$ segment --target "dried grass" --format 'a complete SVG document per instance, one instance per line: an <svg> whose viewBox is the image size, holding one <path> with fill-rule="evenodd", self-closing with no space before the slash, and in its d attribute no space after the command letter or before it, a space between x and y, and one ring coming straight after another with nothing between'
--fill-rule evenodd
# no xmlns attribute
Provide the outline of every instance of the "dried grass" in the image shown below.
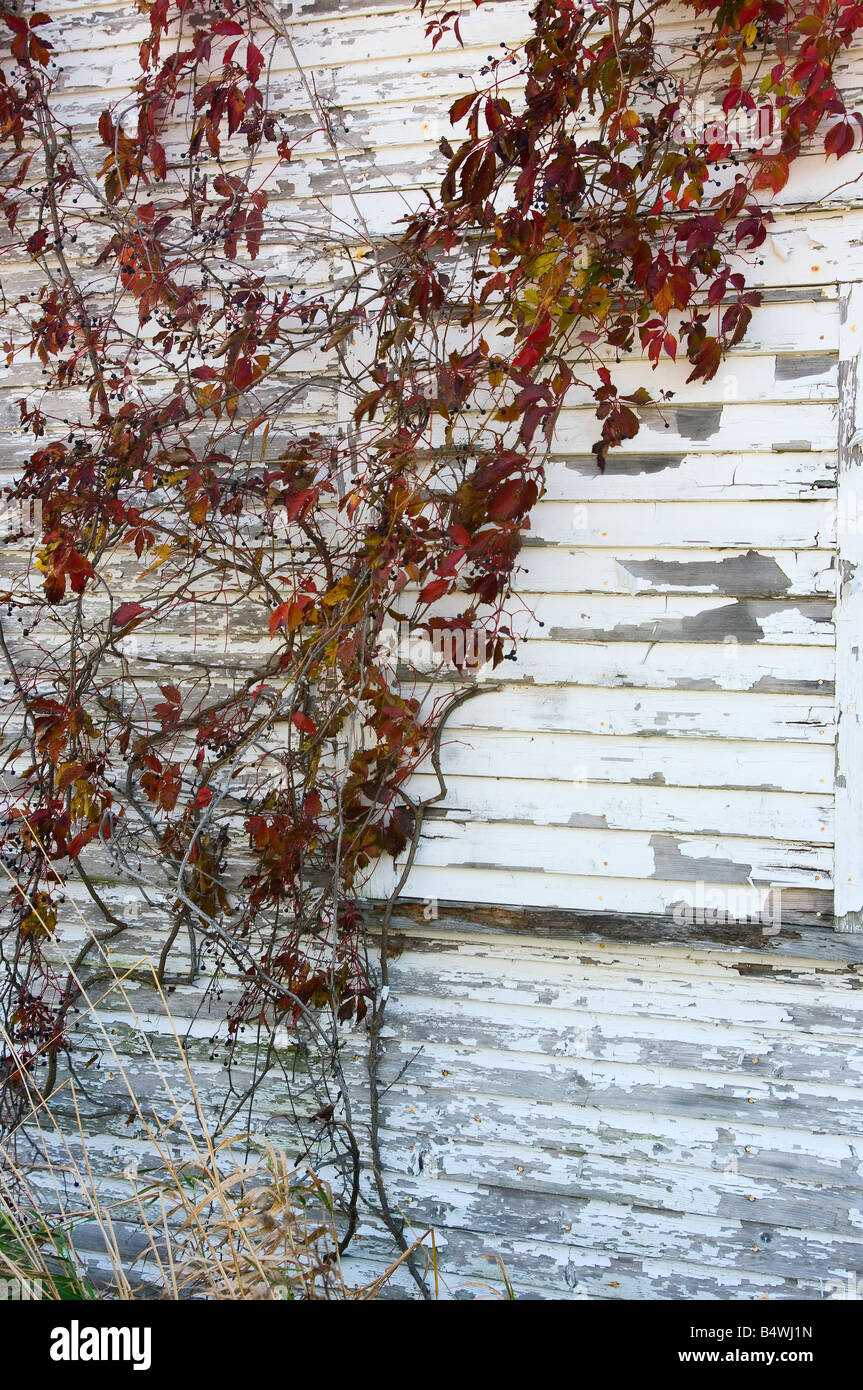
<svg viewBox="0 0 863 1390"><path fill-rule="evenodd" d="M98 1030L135 1117L146 1133L146 1160L128 1177L129 1195L113 1196L92 1151L74 1080L68 1077L49 1097L41 1098L26 1080L28 1111L0 1149L0 1277L18 1283L23 1295L46 1298L69 1299L366 1300L378 1297L405 1256L374 1281L358 1287L347 1283L341 1263L331 1189L308 1167L291 1163L283 1150L247 1133L216 1137L208 1124L185 1051L154 973L152 982L159 993L183 1080L181 1096L152 1047L121 976L117 973L100 999L86 999L88 1025ZM144 1105L98 1011L111 992L118 990L150 1056L149 1077L159 1077L163 1106ZM75 1236L84 1224L98 1232L99 1271L89 1273ZM39 1161L23 1167L17 1156L24 1133L39 1149ZM54 1114L54 1104L62 1094L75 1115L74 1127ZM128 1255L128 1232L133 1232L139 1253ZM410 1250L424 1249L422 1236Z"/></svg>

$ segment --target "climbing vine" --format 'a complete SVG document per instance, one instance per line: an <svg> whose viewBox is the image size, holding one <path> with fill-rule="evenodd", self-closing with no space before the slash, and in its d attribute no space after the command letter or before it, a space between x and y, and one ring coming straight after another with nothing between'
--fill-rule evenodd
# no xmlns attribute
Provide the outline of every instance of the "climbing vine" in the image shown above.
<svg viewBox="0 0 863 1390"><path fill-rule="evenodd" d="M349 1241L356 1219L359 1154L337 1040L345 1023L369 1030L374 1169L385 1219L400 1240L379 1176L376 1067L386 995L388 918L414 859L427 807L446 795L440 744L449 712L478 689L477 674L517 655L511 610L519 563L563 407L592 401L597 469L668 396L650 391L650 365L679 360L686 381L708 381L745 334L760 296L748 277L797 159L839 159L860 144L861 116L846 109L835 70L863 24L863 3L695 0L682 4L539 0L522 43L499 45L452 104L439 188L387 238L372 234L346 171L339 121L300 64L289 29L264 0L137 0L145 25L137 78L91 129L74 127L63 99L60 25L25 3L0 5L9 50L1 70L4 355L8 369L42 374L18 405L22 446L4 514L13 548L3 583L3 863L5 870L3 1119L13 1122L29 1084L50 1093L82 989L103 970L108 940L156 940L163 982L205 981L212 997L233 981L223 1027L229 1053L246 1029L260 1041L261 1072L278 1063L280 1029L323 1058L302 1116L311 1144L331 1143L345 1161ZM309 157L323 158L352 214L349 226L316 204L300 219L289 190ZM472 8L418 3L432 46L465 42ZM379 965L368 964L365 902L383 900ZM74 912L97 924L75 956L57 946ZM644 385L623 392L614 366L633 353L647 358ZM422 800L411 779L420 767L435 774L435 795ZM392 633L422 638L433 659L418 661ZM21 543L33 515L32 564Z"/></svg>

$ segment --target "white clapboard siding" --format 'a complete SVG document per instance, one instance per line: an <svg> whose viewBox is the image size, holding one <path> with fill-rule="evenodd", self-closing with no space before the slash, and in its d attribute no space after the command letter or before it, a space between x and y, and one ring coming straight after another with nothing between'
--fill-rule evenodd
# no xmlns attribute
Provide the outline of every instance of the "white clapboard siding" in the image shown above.
<svg viewBox="0 0 863 1390"><path fill-rule="evenodd" d="M660 556L653 549L620 548L604 552L598 548L580 550L575 542L567 547L528 543L518 557L517 582L521 590L544 593L719 593L742 598L757 597L835 595L836 581L835 559L831 551L710 549L700 556L688 551L664 547Z"/></svg>
<svg viewBox="0 0 863 1390"><path fill-rule="evenodd" d="M604 690L600 704L594 692L577 681L573 685L512 690L505 695L507 706L507 733L519 730L566 734L593 734L602 737L635 735L653 738L705 736L769 742L775 740L824 744L832 739L832 701L778 693L768 696L740 694L733 698L708 691L678 692L671 699L665 694L644 690L635 702L627 690ZM495 693L480 694L452 714L446 725L451 734L460 729L495 729L498 698Z"/></svg>
<svg viewBox="0 0 863 1390"><path fill-rule="evenodd" d="M577 386L559 420L544 497L535 510L515 578L512 629L526 639L500 668L481 677L497 688L464 708L443 743L446 771L463 780L457 807L460 882L482 875L482 901L547 902L540 866L571 902L576 884L597 878L588 899L606 901L604 879L614 879L632 912L658 911L658 884L679 880L658 870L652 853L628 856L625 835L670 835L669 799L652 827L638 788L664 785L688 794L677 820L689 834L745 839L753 823L779 880L804 845L819 868L832 819L827 813L832 735L834 542L842 523L835 494L839 335L838 268L847 274L849 234L863 225L856 187L817 152L806 155L776 205L776 223L748 272L768 293L749 334L711 383L688 384L686 366L665 363L654 373L637 353L616 365L622 391L646 383L673 396L661 409L644 409L641 433L614 453L604 474L598 475L589 449L597 429L587 388ZM448 102L480 74L492 18L503 38L523 32L526 10L519 4L492 5L460 50L447 44L424 52L417 16L408 8L372 4L338 12L313 4L296 15L292 34L299 60L340 115L334 127L346 170L372 230L389 235L418 195L418 184L438 177ZM146 18L113 1L97 12L69 11L68 48L59 85L61 106L74 129L91 130L95 107L134 78ZM511 776L548 785L553 800L570 776L576 817L609 815L585 806L593 788L615 788L611 859L588 853L584 838L554 839L552 827L576 830L555 803L533 871L506 856L508 827L524 817L497 813L495 744L512 754ZM227 678L262 641L263 611L240 607L229 616L201 613L192 650L182 613L140 644L141 659L183 672L183 658L207 661ZM318 129L272 183L272 216L354 219L337 163ZM297 431L333 420L338 365L330 354L323 379L311 357L278 384L297 388L287 418ZM739 789L742 813L758 789L819 798L809 839L747 813L735 837L732 788ZM15 402L34 368L16 362L0 395L0 425L6 426L12 468L25 442L14 431ZM274 90L287 111L304 112L305 97L293 59L285 49L271 70ZM424 896L448 868L432 861L449 841L430 838L416 865ZM279 278L286 273L277 219L269 228L260 264ZM552 862L561 844L585 848L584 860L555 875ZM863 82L863 62L856 51L843 59L843 82L853 91ZM670 38L686 21L671 5L661 17ZM471 837L466 778L476 789L475 844ZM326 283L326 259L304 269L310 283ZM719 846L709 859L755 865ZM817 210L804 220L796 209L810 195ZM627 873L596 871L627 858ZM698 790L718 792L723 806L702 800Z"/></svg>
<svg viewBox="0 0 863 1390"><path fill-rule="evenodd" d="M382 1140L386 1181L416 1235L434 1224L443 1296L465 1296L478 1275L489 1279L488 1256L501 1255L518 1294L560 1299L820 1299L826 1281L846 1279L863 1257L863 1152L859 1140L863 1111L860 968L820 954L816 932L792 960L766 937L742 950L602 942L588 931L500 931L474 911L470 922L454 910L427 922L397 912L383 1059ZM101 1017L130 1080L144 1102L167 1112L165 1081L183 1098L186 1078L156 992L131 980L135 1026L117 1001L105 1000ZM131 1155L147 1156L143 1132L118 1105L101 1115L89 1150L94 1172L110 1195L126 1196L121 1175ZM213 1014L190 1021L185 1048L203 1104L218 1106L225 1083L220 1053L212 1047ZM296 1141L278 1080L266 1084L256 1128L287 1147ZM347 1273L358 1279L379 1266L388 1249L379 1225L369 1216L351 1250ZM362 1032L349 1036L345 1057L359 1134L366 1114ZM95 1103L112 1094L114 1061L103 1049L88 1083ZM255 1047L238 1043L234 1079L241 1085ZM195 1012L197 989L179 986L173 1008ZM99 1232L84 1228L78 1235L98 1265ZM55 1113L77 1126L73 1102L60 1096ZM134 964L136 943L125 940L116 964ZM145 1035L164 1079L160 1079L144 1046Z"/></svg>
<svg viewBox="0 0 863 1390"><path fill-rule="evenodd" d="M863 1250L861 1192L859 1002L848 967L810 961L776 962L762 951L737 955L571 941L481 934L443 914L441 923L396 920L405 933L391 967L394 1003L388 1018L384 1126L387 1177L417 1234L433 1221L445 1285L454 1292L499 1253L520 1290L555 1298L823 1298L825 1282L859 1266ZM366 1247L370 1261L382 1242L373 1231Z"/></svg>
<svg viewBox="0 0 863 1390"><path fill-rule="evenodd" d="M771 501L735 500L733 494L713 503L702 501L646 500L641 503L580 501L577 507L570 502L539 501L531 516L531 534L543 539L570 545L627 548L643 545L647 535L657 552L668 546L675 548L726 549L734 547L796 549L830 547L835 536L836 502L823 492L817 500Z"/></svg>
<svg viewBox="0 0 863 1390"><path fill-rule="evenodd" d="M383 1036L381 1153L394 1204L417 1236L434 1224L442 1295L464 1297L500 1280L491 1256L500 1255L519 1295L561 1299L821 1299L863 1267L863 999L860 936L832 931L836 819L835 597L852 593L845 558L863 500L837 493L837 444L854 342L847 283L863 279L861 157L826 162L818 149L806 153L774 204L775 220L746 273L765 294L747 335L710 383L686 383L687 367L605 352L621 388L673 392L598 474L590 448L599 431L585 386L574 389L549 456L545 495L534 511L513 576L512 628L526 637L449 718L440 749L447 795L433 807L392 925L391 991ZM465 50L445 41L432 52L415 9L394 0L300 0L283 10L299 58L332 115L339 169L287 50L272 65L273 93L306 139L270 181L270 220L255 268L272 282L323 290L350 271L339 241L391 236L443 174L448 106L475 82L491 47L525 32L527 3L490 3L464 21ZM96 859L104 901L132 924L106 951L124 971L137 1021L111 996L100 1015L140 1097L163 1105L165 1078L183 1096L186 1076L145 964L162 950L167 914ZM128 94L149 22L131 0L52 6L61 26L60 110L98 173L93 133L100 109ZM166 678L193 686L205 662L215 691L229 690L266 637L267 612L248 605L207 613L200 604L194 639L183 612L136 636L144 699ZM346 423L354 406L334 353L300 351L258 394L276 438ZM125 1160L147 1149L105 1047L88 1075L87 1125L94 1176L119 1197ZM201 1010L201 985L177 983L170 997L203 1103L218 1114L226 1095L224 1060L211 1042L228 994ZM8 481L33 445L17 428L19 397L43 379L37 363L16 361L0 382L0 470ZM282 1075L266 1080L251 1127L295 1152ZM393 1247L370 1210L351 1249L348 1272L362 1278L390 1259ZM367 1088L363 1030L348 1030L346 1054L357 1135L366 1144ZM69 886L64 943L74 953L93 908L81 884ZM4 258L4 287L10 301L41 283L31 262ZM841 57L840 85L858 99L863 91L863 45ZM670 4L659 15L668 42L690 35L691 17ZM382 861L365 888L370 898L387 896L401 866ZM437 795L439 779L427 760L408 784L413 797ZM53 403L52 438L84 399L73 391ZM118 552L114 579L134 596L140 565ZM239 1039L233 1060L236 1085L251 1075L255 1047ZM68 253L87 280L94 242L87 233ZM282 222L315 229L308 250L287 245ZM189 966L189 942L178 936L169 956L178 981ZM55 1103L73 1141L79 1123L67 1090ZM6 547L4 573L30 564L27 545ZM843 712L848 708L848 640L837 660ZM98 1232L82 1227L80 1241L103 1266ZM405 668L404 683L429 700L428 678ZM289 1072L295 1054L281 1037L278 1061ZM464 684L451 669L432 693ZM239 847L231 845L230 872L240 877ZM411 1293L402 1270L390 1291ZM135 1233L117 1225L131 1255Z"/></svg>
<svg viewBox="0 0 863 1390"><path fill-rule="evenodd" d="M515 768L507 768L507 775L495 778L452 774L452 759L447 757L447 819L504 821L535 826L553 825L586 826L690 833L696 828L715 835L741 835L819 844L833 843L833 808L831 794L775 792L709 789L685 789L677 786L647 785L629 782L598 784L565 777L566 766L561 767L559 780L542 774L517 776ZM412 778L411 788L419 796L432 796L437 790L437 779L424 772Z"/></svg>
<svg viewBox="0 0 863 1390"><path fill-rule="evenodd" d="M443 771L495 780L509 775L555 782L643 785L672 785L676 787L708 787L762 791L831 792L833 760L831 748L808 745L782 745L775 747L757 743L706 741L683 739L581 736L567 733L520 734L481 730L451 733L444 746ZM776 766L781 761L783 777L776 777Z"/></svg>

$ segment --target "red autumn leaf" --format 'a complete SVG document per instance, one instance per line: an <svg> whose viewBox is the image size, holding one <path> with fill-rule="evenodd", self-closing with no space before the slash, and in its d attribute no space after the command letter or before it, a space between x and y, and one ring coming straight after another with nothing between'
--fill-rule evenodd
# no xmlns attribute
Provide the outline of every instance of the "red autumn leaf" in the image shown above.
<svg viewBox="0 0 863 1390"><path fill-rule="evenodd" d="M229 134L233 134L239 126L245 110L245 103L243 95L237 88L232 88L228 95L227 101Z"/></svg>
<svg viewBox="0 0 863 1390"><path fill-rule="evenodd" d="M317 729L314 723L308 716L301 712L297 712L292 717L292 722L297 729L304 733L311 735L316 734Z"/></svg>
<svg viewBox="0 0 863 1390"><path fill-rule="evenodd" d="M523 479L517 478L509 480L493 494L488 507L488 515L492 520L499 521L509 520L521 510L521 503L523 483Z"/></svg>
<svg viewBox="0 0 863 1390"><path fill-rule="evenodd" d="M768 158L760 162L760 166L752 185L753 189L768 189L777 194L787 183L790 171L789 162L786 156L780 154L774 157Z"/></svg>
<svg viewBox="0 0 863 1390"><path fill-rule="evenodd" d="M469 191L473 202L482 204L489 196L493 187L496 168L496 159L492 149L488 148Z"/></svg>
<svg viewBox="0 0 863 1390"><path fill-rule="evenodd" d="M675 307L681 308L687 305L692 294L694 286L693 278L690 273L680 269L675 269L671 273L667 282L672 292Z"/></svg>
<svg viewBox="0 0 863 1390"><path fill-rule="evenodd" d="M853 128L849 122L843 120L832 126L825 137L824 147L828 157L833 154L840 158L851 151L854 146L854 133Z"/></svg>
<svg viewBox="0 0 863 1390"><path fill-rule="evenodd" d="M247 215L245 230L246 244L250 259L256 259L259 251L264 228L263 218L260 211L254 210Z"/></svg>
<svg viewBox="0 0 863 1390"><path fill-rule="evenodd" d="M158 790L157 804L167 811L173 810L176 804L181 785L172 775L167 774L161 783Z"/></svg>
<svg viewBox="0 0 863 1390"><path fill-rule="evenodd" d="M150 611L136 602L131 601L121 604L114 612L111 620L113 626L124 626L131 622L136 618Z"/></svg>
<svg viewBox="0 0 863 1390"><path fill-rule="evenodd" d="M88 560L72 547L69 552L66 562L66 568L73 591L80 594L84 592L87 579L93 577L94 573L93 567Z"/></svg>
<svg viewBox="0 0 863 1390"><path fill-rule="evenodd" d="M200 788L195 798L194 806L201 808L210 804L213 795L212 790L208 785Z"/></svg>
<svg viewBox="0 0 863 1390"><path fill-rule="evenodd" d="M452 105L449 112L451 124L454 124L461 120L466 114L476 99L476 93L467 93L455 101Z"/></svg>
<svg viewBox="0 0 863 1390"><path fill-rule="evenodd" d="M693 369L686 381L700 380L710 381L718 370L721 360L722 352L720 343L713 337L708 337L692 359Z"/></svg>
<svg viewBox="0 0 863 1390"><path fill-rule="evenodd" d="M149 154L156 176L160 179L165 179L167 175L166 153L161 143L154 139L150 141L149 150Z"/></svg>
<svg viewBox="0 0 863 1390"><path fill-rule="evenodd" d="M419 597L419 601L425 604L429 604L435 601L444 595L450 587L448 578L438 578L425 585L421 591Z"/></svg>
<svg viewBox="0 0 863 1390"><path fill-rule="evenodd" d="M159 719L163 731L174 729L179 721L180 711L180 705L172 701L167 701L156 704L153 711L155 716Z"/></svg>
<svg viewBox="0 0 863 1390"><path fill-rule="evenodd" d="M255 374L253 362L249 357L240 357L235 366L232 377L233 384L238 390L242 390L251 384L254 379Z"/></svg>
<svg viewBox="0 0 863 1390"><path fill-rule="evenodd" d="M460 563L464 558L466 552L465 548L460 548L449 553L441 563L437 566L436 573L443 577L450 577L454 575Z"/></svg>
<svg viewBox="0 0 863 1390"><path fill-rule="evenodd" d="M30 236L26 243L28 252L33 256L37 256L43 249L47 243L48 239L48 234L46 229L42 228Z"/></svg>
<svg viewBox="0 0 863 1390"><path fill-rule="evenodd" d="M243 31L242 26L235 21L229 20L222 20L213 26L212 33L218 35L242 35Z"/></svg>
<svg viewBox="0 0 863 1390"><path fill-rule="evenodd" d="M181 785L179 780L175 775L177 768L173 767L162 773L154 769L144 773L141 779L141 786L150 801L159 807L167 811L173 810L176 804Z"/></svg>
<svg viewBox="0 0 863 1390"><path fill-rule="evenodd" d="M534 346L528 342L521 350L512 363L515 370L525 372L532 370L539 360L541 355L539 350Z"/></svg>
<svg viewBox="0 0 863 1390"><path fill-rule="evenodd" d="M264 54L250 41L248 45L246 63L246 72L252 84L256 82L264 66Z"/></svg>
<svg viewBox="0 0 863 1390"><path fill-rule="evenodd" d="M538 362L544 351L551 334L552 324L550 315L546 315L537 322L528 336L524 346L515 359L513 365L516 370L529 370Z"/></svg>
<svg viewBox="0 0 863 1390"><path fill-rule="evenodd" d="M289 614L290 606L290 602L284 602L277 607L270 616L269 625L269 632L271 637L275 635L276 631L287 623Z"/></svg>
<svg viewBox="0 0 863 1390"><path fill-rule="evenodd" d="M286 504L286 513L289 521L293 521L303 516L310 508L318 496L318 489L304 489L291 497Z"/></svg>
<svg viewBox="0 0 863 1390"><path fill-rule="evenodd" d="M29 56L43 66L47 66L51 59L52 45L44 43L35 35L31 34L29 42Z"/></svg>

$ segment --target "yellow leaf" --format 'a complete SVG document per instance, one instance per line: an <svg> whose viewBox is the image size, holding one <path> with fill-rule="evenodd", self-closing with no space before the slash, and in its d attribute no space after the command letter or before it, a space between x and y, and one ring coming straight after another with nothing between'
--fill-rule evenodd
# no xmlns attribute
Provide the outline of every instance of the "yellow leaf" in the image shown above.
<svg viewBox="0 0 863 1390"><path fill-rule="evenodd" d="M141 573L141 578L151 573L170 557L174 546L170 543L165 543L155 548L155 554L158 558L145 570Z"/></svg>
<svg viewBox="0 0 863 1390"><path fill-rule="evenodd" d="M673 305L674 301L672 291L668 282L666 282L653 297L653 302L654 306L660 314L665 315Z"/></svg>
<svg viewBox="0 0 863 1390"><path fill-rule="evenodd" d="M332 607L346 599L351 594L353 586L351 580L346 577L339 581L328 593L323 596L322 601L325 606Z"/></svg>

